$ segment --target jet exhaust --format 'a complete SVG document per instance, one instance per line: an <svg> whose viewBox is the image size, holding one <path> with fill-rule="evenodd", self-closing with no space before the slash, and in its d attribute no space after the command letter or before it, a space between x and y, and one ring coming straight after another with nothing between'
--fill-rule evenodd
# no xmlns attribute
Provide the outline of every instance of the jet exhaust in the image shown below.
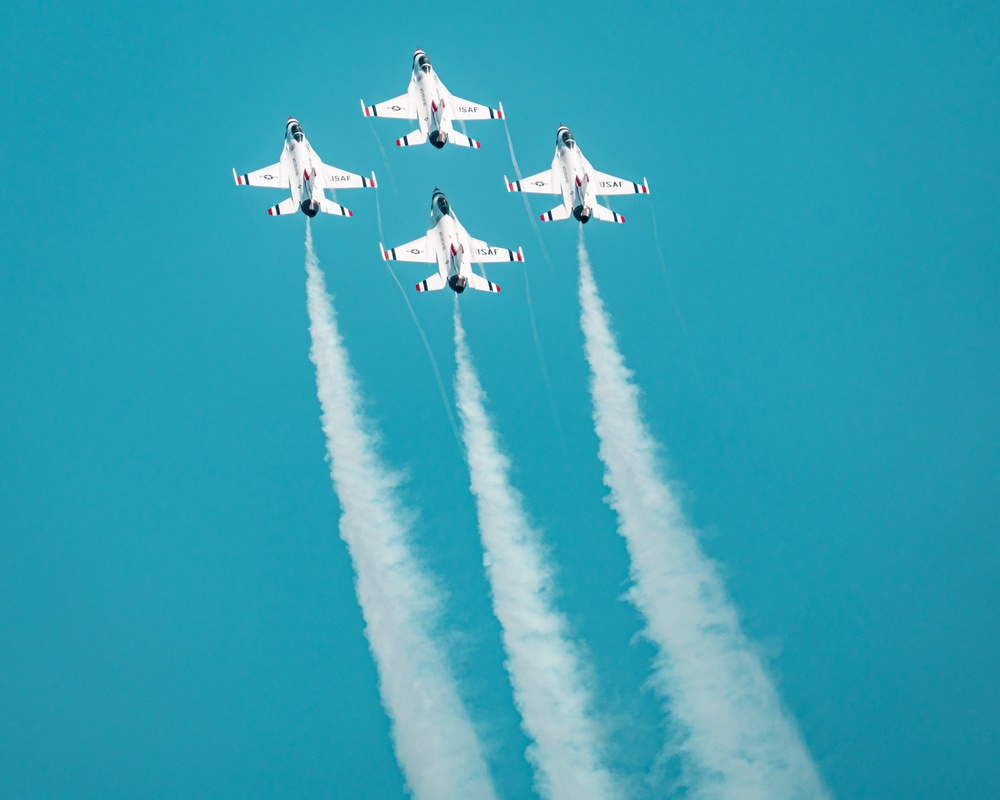
<svg viewBox="0 0 1000 800"><path fill-rule="evenodd" d="M620 796L609 773L600 763L601 732L593 717L591 692L585 680L581 654L569 635L567 619L552 607L552 568L547 559L541 535L530 522L520 493L509 483L510 464L501 447L466 340L457 297L454 306L456 361L455 393L479 525L494 612L501 626L508 674L525 733L533 742L526 753L535 770L538 794L553 800L595 800Z"/></svg>
<svg viewBox="0 0 1000 800"><path fill-rule="evenodd" d="M590 207L583 205L578 205L573 210L573 216L580 222L584 224L590 221L592 214L592 210Z"/></svg>
<svg viewBox="0 0 1000 800"><path fill-rule="evenodd" d="M660 468L659 447L643 420L639 404L639 391L619 349L594 281L581 227L578 252L580 272L579 294L595 426L611 503L629 554L632 585L627 596L646 619L644 634L658 651L653 664L652 684L660 697L672 731L669 747L680 756L683 782L693 797L717 799L738 797L742 800L813 800L830 798L795 722L786 711L758 653L741 630L738 613L728 598L716 566L703 552Z"/></svg>
<svg viewBox="0 0 1000 800"><path fill-rule="evenodd" d="M464 292L467 286L468 281L467 277L458 275L453 275L448 278L448 284L458 295Z"/></svg>
<svg viewBox="0 0 1000 800"><path fill-rule="evenodd" d="M317 387L333 485L343 511L339 531L347 546L356 575L355 589L365 622L365 632L378 672L381 701L390 719L395 753L413 797L422 800L478 798L497 800L477 735L461 699L444 649L432 633L440 616L440 597L431 578L411 550L409 524L412 514L401 503L398 492L399 478L382 463L363 411L360 389L337 325L337 317L313 248L310 225L306 225L307 302L312 342L309 356L316 368Z"/></svg>
<svg viewBox="0 0 1000 800"><path fill-rule="evenodd" d="M429 132L428 139L433 146L439 149L443 148L447 142L447 133L438 130Z"/></svg>
<svg viewBox="0 0 1000 800"><path fill-rule="evenodd" d="M301 210L307 217L312 218L316 216L320 209L320 205L318 201L308 199L302 200L300 206Z"/></svg>

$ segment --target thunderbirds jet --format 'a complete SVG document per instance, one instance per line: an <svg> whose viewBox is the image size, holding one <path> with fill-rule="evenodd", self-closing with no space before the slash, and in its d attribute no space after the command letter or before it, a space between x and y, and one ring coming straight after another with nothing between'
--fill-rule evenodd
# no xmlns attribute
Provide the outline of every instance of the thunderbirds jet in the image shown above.
<svg viewBox="0 0 1000 800"><path fill-rule="evenodd" d="M274 216L294 214L298 210L310 217L314 217L320 211L333 215L354 216L352 211L326 198L324 189L376 187L375 174L368 178L325 165L305 137L300 124L291 116L286 125L284 148L278 163L250 173L238 175L233 168L234 179L238 185L262 186L287 189L291 190L291 197L268 209L268 214Z"/></svg>
<svg viewBox="0 0 1000 800"><path fill-rule="evenodd" d="M457 293L461 293L467 288L490 292L500 292L500 286L473 272L470 263L524 261L522 250L514 251L492 246L483 241L471 237L454 214L446 196L437 188L432 196L430 225L427 234L411 242L387 250L380 244L383 259L412 262L438 263L438 272L416 284L417 291L423 292L443 289L447 285Z"/></svg>
<svg viewBox="0 0 1000 800"><path fill-rule="evenodd" d="M624 223L625 217L597 203L595 195L648 194L649 190L646 180L641 184L615 177L595 170L576 145L573 135L565 126L560 125L557 132L555 156L550 169L515 182L510 182L504 178L508 191L544 194L562 194L562 205L540 215L542 221L562 220L573 216L582 223L587 223L593 217L600 220Z"/></svg>
<svg viewBox="0 0 1000 800"><path fill-rule="evenodd" d="M372 106L365 106L362 98L361 105L365 116L383 117L419 120L419 129L395 141L398 146L420 145L428 141L439 150L448 142L472 148L481 148L480 142L454 130L452 124L454 120L504 119L502 104L496 109L459 98L451 94L438 77L425 53L418 48L414 54L411 78L407 93Z"/></svg>

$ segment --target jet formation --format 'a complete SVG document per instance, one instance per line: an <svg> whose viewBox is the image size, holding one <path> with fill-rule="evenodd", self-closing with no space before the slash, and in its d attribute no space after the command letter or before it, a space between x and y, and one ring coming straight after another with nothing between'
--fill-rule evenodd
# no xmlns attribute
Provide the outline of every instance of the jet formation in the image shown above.
<svg viewBox="0 0 1000 800"><path fill-rule="evenodd" d="M470 236L453 211L449 199L436 187L431 200L430 222L425 236L387 250L379 243L383 259L410 262L437 263L438 271L415 285L418 292L436 291L448 287L460 294L467 288L497 294L501 287L473 271L472 263L524 261L523 251L492 246ZM407 93L371 106L360 103L365 116L417 120L419 128L395 141L401 147L428 143L439 149L450 143L474 149L480 149L481 143L454 129L454 121L505 119L502 103L495 108L453 96L438 77L425 52L419 49L415 50ZM291 215L299 211L311 218L320 212L349 217L354 213L326 197L326 190L369 187L377 188L374 171L369 178L324 164L306 138L298 121L291 116L286 124L284 146L278 163L246 174L232 173L236 184L289 190L291 196L267 210L270 216ZM509 192L561 195L563 203L540 215L543 222L574 218L585 224L592 218L624 224L625 217L597 202L597 196L650 193L645 177L641 184L596 170L584 156L566 125L558 126L555 153L550 169L516 181L503 178Z"/></svg>

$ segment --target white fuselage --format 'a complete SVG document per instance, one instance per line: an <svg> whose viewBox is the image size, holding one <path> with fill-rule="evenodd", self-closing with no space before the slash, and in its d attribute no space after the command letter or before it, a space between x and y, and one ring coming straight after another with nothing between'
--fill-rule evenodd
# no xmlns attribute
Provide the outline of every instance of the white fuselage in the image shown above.
<svg viewBox="0 0 1000 800"><path fill-rule="evenodd" d="M469 255L472 251L471 240L464 226L458 221L453 212L443 213L438 206L438 198L444 195L435 195L432 202L431 219L427 234L429 245L434 248L439 272L449 286L459 292L464 290L471 267Z"/></svg>
<svg viewBox="0 0 1000 800"><path fill-rule="evenodd" d="M324 197L325 179L322 162L304 135L296 120L290 119L286 126L286 134L284 148L281 158L281 164L289 180L289 186L294 202L301 207L303 212L309 214L305 207L310 207L314 216L318 207L318 200Z"/></svg>
<svg viewBox="0 0 1000 800"><path fill-rule="evenodd" d="M555 154L552 164L552 174L559 183L564 203L569 210L592 207L596 201L591 182L592 166L572 139L569 144L557 139Z"/></svg>
<svg viewBox="0 0 1000 800"><path fill-rule="evenodd" d="M411 101L418 114L418 122L421 131L430 138L436 133L444 134L445 139L452 130L451 111L452 97L429 64L424 68L414 62L413 73L408 91L411 96Z"/></svg>

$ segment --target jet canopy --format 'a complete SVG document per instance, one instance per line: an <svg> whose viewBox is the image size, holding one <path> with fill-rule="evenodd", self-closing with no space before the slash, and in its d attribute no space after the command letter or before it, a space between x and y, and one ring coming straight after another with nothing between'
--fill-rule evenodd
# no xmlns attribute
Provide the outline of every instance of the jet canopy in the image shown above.
<svg viewBox="0 0 1000 800"><path fill-rule="evenodd" d="M575 147L575 141L571 132L565 128L561 128L559 135L559 140L564 147L571 148Z"/></svg>
<svg viewBox="0 0 1000 800"><path fill-rule="evenodd" d="M435 202L436 206L441 215L450 215L450 204L447 198L442 194L436 195Z"/></svg>
<svg viewBox="0 0 1000 800"><path fill-rule="evenodd" d="M420 53L416 60L417 67L427 73L431 72L431 63L428 57L424 53Z"/></svg>
<svg viewBox="0 0 1000 800"><path fill-rule="evenodd" d="M296 141L302 142L304 138L304 134L301 127L297 122L293 122L290 126L289 131Z"/></svg>

